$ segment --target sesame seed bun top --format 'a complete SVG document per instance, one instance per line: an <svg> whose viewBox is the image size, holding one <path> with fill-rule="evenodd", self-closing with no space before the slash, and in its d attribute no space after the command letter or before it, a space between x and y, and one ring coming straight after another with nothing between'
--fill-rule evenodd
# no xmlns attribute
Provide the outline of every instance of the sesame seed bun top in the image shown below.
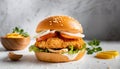
<svg viewBox="0 0 120 69"><path fill-rule="evenodd" d="M51 16L45 19L40 22L39 23L36 29L36 31L37 33L43 30L52 30L65 31L75 33L79 33L77 32L83 33L83 30L81 25L78 21L73 18L69 16L59 15L61 16Z"/></svg>

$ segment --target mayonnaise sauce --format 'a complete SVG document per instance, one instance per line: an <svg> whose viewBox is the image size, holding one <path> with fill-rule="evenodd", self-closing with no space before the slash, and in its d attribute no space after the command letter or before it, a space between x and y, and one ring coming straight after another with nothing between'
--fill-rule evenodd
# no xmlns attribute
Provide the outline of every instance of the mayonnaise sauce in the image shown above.
<svg viewBox="0 0 120 69"><path fill-rule="evenodd" d="M66 56L70 59L68 60L74 60L81 51L77 52L79 53L73 54L69 54L67 53L61 54Z"/></svg>

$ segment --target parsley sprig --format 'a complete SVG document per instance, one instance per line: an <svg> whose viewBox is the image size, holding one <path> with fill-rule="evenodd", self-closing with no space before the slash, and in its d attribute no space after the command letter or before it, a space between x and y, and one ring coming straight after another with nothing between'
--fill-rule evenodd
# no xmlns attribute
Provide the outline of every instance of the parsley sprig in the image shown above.
<svg viewBox="0 0 120 69"><path fill-rule="evenodd" d="M95 39L93 40L88 42L88 46L89 45L86 49L87 50L87 54L94 54L92 53L97 52L102 51L102 48L98 45L100 45L100 41Z"/></svg>
<svg viewBox="0 0 120 69"><path fill-rule="evenodd" d="M24 30L17 27L15 27L12 32L13 33L17 33L25 37L28 37L30 35L26 32L24 32Z"/></svg>

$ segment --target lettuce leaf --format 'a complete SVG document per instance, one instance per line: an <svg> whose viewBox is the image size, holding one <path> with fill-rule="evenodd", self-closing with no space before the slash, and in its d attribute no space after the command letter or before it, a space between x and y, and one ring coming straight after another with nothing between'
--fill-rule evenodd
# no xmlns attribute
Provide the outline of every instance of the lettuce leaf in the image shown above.
<svg viewBox="0 0 120 69"><path fill-rule="evenodd" d="M75 49L74 46L70 45L69 47L68 45L68 54L75 54L79 52L81 50L85 49L86 48L86 44L84 44L81 49Z"/></svg>
<svg viewBox="0 0 120 69"><path fill-rule="evenodd" d="M29 48L30 53L31 51L38 52L44 52L44 50L39 48L34 45L31 45Z"/></svg>

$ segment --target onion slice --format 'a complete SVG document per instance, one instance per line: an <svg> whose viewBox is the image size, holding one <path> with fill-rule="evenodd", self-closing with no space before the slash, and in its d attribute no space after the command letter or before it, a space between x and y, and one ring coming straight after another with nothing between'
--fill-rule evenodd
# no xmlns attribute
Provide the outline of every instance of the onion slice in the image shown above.
<svg viewBox="0 0 120 69"><path fill-rule="evenodd" d="M42 32L38 33L37 38L41 37L50 33L55 33L55 30L49 31L51 30L46 30L44 31L40 31Z"/></svg>
<svg viewBox="0 0 120 69"><path fill-rule="evenodd" d="M61 31L58 32L71 36L73 36L83 38L85 37L85 35L80 33L73 33ZM50 33L56 33L54 32L58 30L51 30L53 31L49 30L45 30L43 31L42 31L39 33L38 34L36 38L37 38L41 37Z"/></svg>
<svg viewBox="0 0 120 69"><path fill-rule="evenodd" d="M61 33L72 36L80 37L84 38L86 36L84 34L78 33L74 33L76 34L72 33L61 31Z"/></svg>

